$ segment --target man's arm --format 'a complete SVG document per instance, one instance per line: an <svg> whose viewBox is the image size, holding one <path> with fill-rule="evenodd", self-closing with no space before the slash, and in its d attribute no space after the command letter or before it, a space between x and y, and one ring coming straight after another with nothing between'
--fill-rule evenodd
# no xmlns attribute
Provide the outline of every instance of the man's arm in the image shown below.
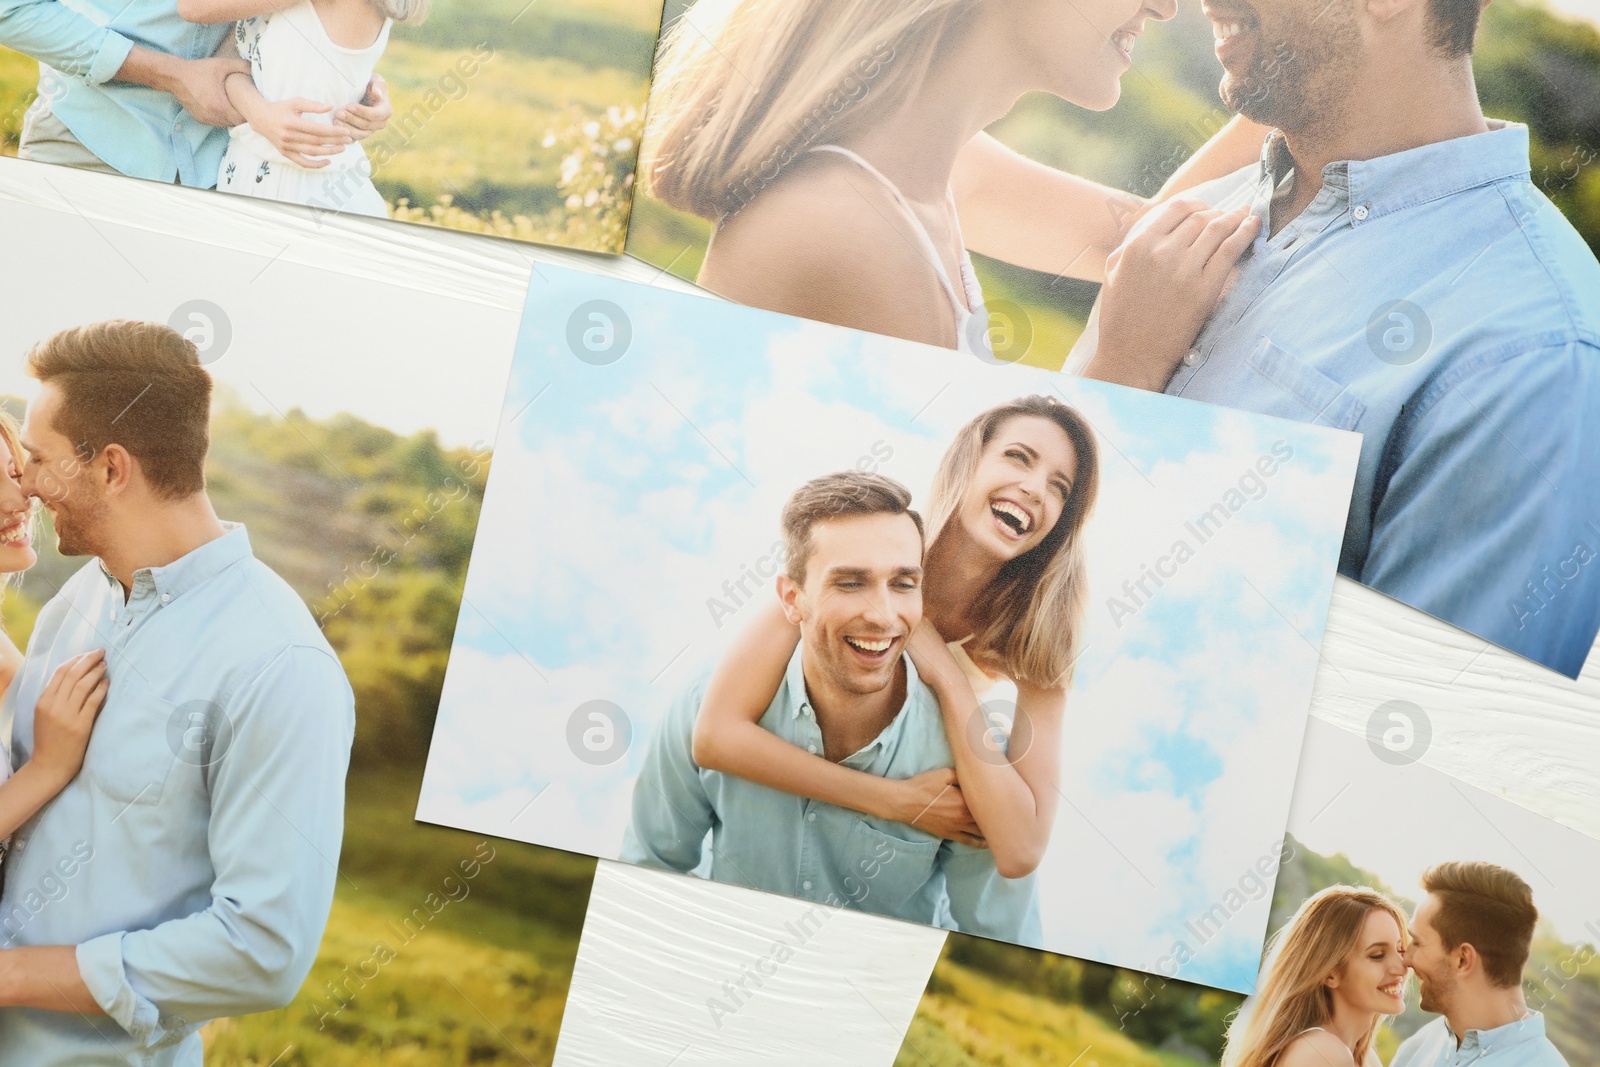
<svg viewBox="0 0 1600 1067"><path fill-rule="evenodd" d="M211 904L204 910L148 929L109 933L73 948L18 949L0 954L0 1004L78 1011L102 1010L142 1043L155 1044L167 1034L215 1018L276 1009L293 998L313 962L329 913L342 837L344 782L353 730L353 709L347 681L336 659L318 648L291 648L267 665L223 710L232 731L232 742L209 769L212 808L207 837L214 874Z"/></svg>
<svg viewBox="0 0 1600 1067"><path fill-rule="evenodd" d="M128 37L95 23L58 0L0 0L0 43L89 85L121 80L171 93L201 123L225 127L242 121L228 103L221 81L230 70L249 70L242 60L227 58L183 59L132 42Z"/></svg>
<svg viewBox="0 0 1600 1067"><path fill-rule="evenodd" d="M1445 374L1413 403L1416 413L1394 429L1379 465L1381 498L1373 502L1371 543L1356 577L1373 588L1574 677L1580 671L1600 623L1600 433L1600 348L1574 342L1480 363L1465 358L1460 372Z"/></svg>
<svg viewBox="0 0 1600 1067"><path fill-rule="evenodd" d="M696 685L681 695L670 709L658 729L634 787L631 819L619 857L623 861L688 873L696 868L701 861L704 839L715 823L715 814L691 754L693 727L703 689Z"/></svg>

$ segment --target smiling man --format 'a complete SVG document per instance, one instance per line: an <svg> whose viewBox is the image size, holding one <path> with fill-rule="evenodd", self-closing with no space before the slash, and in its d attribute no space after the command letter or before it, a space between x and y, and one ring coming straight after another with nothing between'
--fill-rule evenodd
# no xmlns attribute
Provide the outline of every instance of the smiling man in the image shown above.
<svg viewBox="0 0 1600 1067"><path fill-rule="evenodd" d="M676 700L653 741L633 794L633 813L620 858L685 873L701 867L706 836L711 834L711 879L1034 946L1041 940L1035 881L1001 879L989 850L940 838L917 828L782 792L694 764L692 734L708 681L702 677ZM878 475L852 471L816 478L791 496L782 516L787 572L777 578L778 596L802 637L778 692L759 725L799 747L847 767L884 777L903 778L955 766L936 701L908 661L906 646L922 615L923 527L904 486Z"/></svg>
<svg viewBox="0 0 1600 1067"><path fill-rule="evenodd" d="M1510 870L1484 862L1448 862L1428 869L1420 880L1427 894L1413 915L1405 961L1419 979L1422 1010L1441 1015L1412 1035L1398 1049L1389 1067L1462 1067L1487 1056L1487 1062L1506 1067L1566 1067L1566 1061L1545 1035L1544 1016L1526 1007L1521 978L1529 954L1538 914L1527 882Z"/></svg>
<svg viewBox="0 0 1600 1067"><path fill-rule="evenodd" d="M1529 130L1485 117L1478 101L1471 58L1484 0L1208 0L1224 103L1271 130L1257 164L1186 193L1226 210L1246 205L1266 222L1191 349L1140 376L1093 361L1087 373L1191 398L1360 432L1363 444L1339 572L1567 675L1577 677L1600 626L1600 434L1600 265L1577 232L1530 180ZM1115 309L1107 305L1099 336L1116 335Z"/></svg>
<svg viewBox="0 0 1600 1067"><path fill-rule="evenodd" d="M192 343L164 324L112 321L61 331L28 354L27 368L42 384L25 417L23 487L50 511L62 555L92 557L39 612L24 662L6 694L17 765L32 755L34 708L57 664L91 649L105 649L110 687L78 777L12 837L0 903L0 1060L7 1064L193 1067L203 1060L199 1026L210 1019L280 1008L295 995L311 966L328 917L342 838L344 781L354 726L353 697L343 669L296 592L254 556L244 527L218 520L204 486L212 383ZM51 892L69 869L76 872L65 895Z"/></svg>

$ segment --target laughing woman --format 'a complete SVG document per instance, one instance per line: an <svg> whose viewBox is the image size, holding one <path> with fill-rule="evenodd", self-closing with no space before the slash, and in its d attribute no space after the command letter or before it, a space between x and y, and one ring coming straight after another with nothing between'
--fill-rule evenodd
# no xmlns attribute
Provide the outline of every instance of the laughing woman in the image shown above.
<svg viewBox="0 0 1600 1067"><path fill-rule="evenodd" d="M1404 1010L1403 990L1408 970L1403 958L1407 924L1402 911L1374 889L1332 886L1309 898L1269 946L1258 988L1230 1028L1221 1065L1231 1067L1382 1067L1373 1042L1381 1021Z"/></svg>
<svg viewBox="0 0 1600 1067"><path fill-rule="evenodd" d="M33 757L13 774L8 737L0 736L0 859L10 835L54 798L80 771L94 721L106 695L108 683L101 649L77 656L60 665L37 705ZM20 485L21 446L15 421L0 411L0 526L0 584L32 566L37 559L29 537L33 516L32 500ZM22 662L22 655L11 638L0 631L0 689L8 688Z"/></svg>
<svg viewBox="0 0 1600 1067"><path fill-rule="evenodd" d="M1103 301L1100 365L1110 370L1188 349L1260 223L1242 210L1224 214L1193 201L1169 200L1141 226L1135 255L1111 258L1133 222L1152 203L1027 160L981 131L1008 113L1022 94L1038 89L1092 111L1112 107L1146 21L1172 18L1172 0L699 0L664 33L639 171L647 191L673 208L701 216L715 225L698 282L748 305L980 354L990 352L988 315L967 248L1031 268L1160 295L1158 300ZM1236 120L1207 143L1156 200L1257 159L1265 129Z"/></svg>
<svg viewBox="0 0 1600 1067"><path fill-rule="evenodd" d="M988 844L999 875L1017 880L1033 873L1047 845L1056 808L1063 712L1086 599L1081 535L1098 493L1099 467L1094 434L1077 410L1046 396L1028 396L981 413L961 430L940 461L929 498L923 585L923 621L910 644L913 663L938 700L955 767L896 781L846 767L784 741L757 724L777 691L800 636L774 600L735 641L712 677L696 726L692 753L697 764L799 795L906 824L968 844ZM981 718L980 698L1004 678L1016 684L1018 698L1008 743L997 739L996 724Z"/></svg>

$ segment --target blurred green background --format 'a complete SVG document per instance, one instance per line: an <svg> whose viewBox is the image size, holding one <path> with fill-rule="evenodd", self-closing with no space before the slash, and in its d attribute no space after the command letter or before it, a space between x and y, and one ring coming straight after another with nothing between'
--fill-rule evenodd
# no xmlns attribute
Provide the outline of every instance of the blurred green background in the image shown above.
<svg viewBox="0 0 1600 1067"><path fill-rule="evenodd" d="M397 25L377 68L389 84L396 117L364 144L375 165L374 181L397 219L607 252L621 252L643 112L662 0L452 0L437 5L422 26ZM35 95L37 64L27 57L0 47L0 154L15 155L24 111Z"/></svg>
<svg viewBox="0 0 1600 1067"><path fill-rule="evenodd" d="M1229 1021L1244 999L1239 995L965 935L951 934L920 1004L894 1067L1211 1067L1219 1062ZM1524 990L1530 1007L1545 1013L1548 1035L1572 1067L1600 1067L1600 953L1561 941L1547 926L1540 926L1524 977ZM1343 855L1326 856L1312 851L1290 836L1274 893L1268 930L1278 931L1307 897L1334 884L1370 886L1391 896L1409 914L1415 905ZM1377 1049L1383 1062L1389 1062L1400 1042L1434 1017L1419 1010L1414 980L1407 992L1407 1010L1379 1032Z"/></svg>
<svg viewBox="0 0 1600 1067"><path fill-rule="evenodd" d="M255 414L234 398L218 395L207 481L220 516L246 524L256 554L301 592L340 655L356 694L357 726L347 791L346 830L332 915L314 969L295 1001L284 1010L211 1023L204 1032L210 1067L349 1067L377 1063L422 1067L549 1064L552 1058L596 863L593 858L416 823L413 817L487 471L489 454L442 446L430 432L400 436L347 415L314 421L296 409L284 416ZM24 646L39 608L85 560L61 558L47 527L34 538L41 559L4 598L4 625L14 640ZM22 404L12 399L5 406L20 417ZM465 879L462 862L478 873Z"/></svg>
<svg viewBox="0 0 1600 1067"><path fill-rule="evenodd" d="M1122 99L1111 111L1094 113L1037 92L1026 97L990 131L1007 145L1040 162L1143 195L1153 194L1173 171L1231 117L1218 98L1219 73L1210 26L1195 3L1183 3L1173 22L1151 27L1140 42L1133 69L1122 77ZM1484 15L1474 62L1481 99L1489 116L1528 123L1531 129L1533 177L1600 255L1600 106L1600 34L1592 25L1564 19L1527 0L1494 0ZM1079 333L1098 286L1025 270L974 256L988 301L1009 300L1025 309L1032 322L1033 343L1023 362L1057 370ZM637 199L627 246L628 252L693 281L703 260L711 224L642 196ZM683 9L686 0L668 0L667 20Z"/></svg>

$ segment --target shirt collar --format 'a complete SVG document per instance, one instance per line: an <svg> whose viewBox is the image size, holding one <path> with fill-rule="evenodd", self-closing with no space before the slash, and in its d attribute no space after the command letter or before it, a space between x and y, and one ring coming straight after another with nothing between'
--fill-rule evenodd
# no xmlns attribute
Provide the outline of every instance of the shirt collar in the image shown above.
<svg viewBox="0 0 1600 1067"><path fill-rule="evenodd" d="M135 589L147 583L168 602L199 586L234 564L253 555L246 528L240 523L223 521L223 535L203 544L166 566L137 569L133 575ZM102 560L97 560L103 573L109 581L116 582Z"/></svg>
<svg viewBox="0 0 1600 1067"><path fill-rule="evenodd" d="M1545 1023L1543 1014L1530 1009L1526 1016L1507 1024L1487 1030L1470 1029L1458 1038L1458 1043L1462 1049L1476 1048L1483 1054L1508 1049L1532 1041L1536 1041L1545 1038ZM1450 1026L1445 1022L1447 1032Z"/></svg>
<svg viewBox="0 0 1600 1067"><path fill-rule="evenodd" d="M879 735L852 756L891 745L904 729L908 717L907 712L920 705L931 692L921 680L909 656L902 653L902 659L907 671L906 697L895 716ZM804 677L803 658L804 645L803 640L797 647L785 672L785 682L789 695L788 708L791 718L800 719L809 714L814 720L816 714L810 705Z"/></svg>
<svg viewBox="0 0 1600 1067"><path fill-rule="evenodd" d="M1336 161L1326 165L1322 171L1323 188L1341 201L1364 209L1352 224L1360 224L1388 213L1505 179L1530 174L1529 135L1526 125L1490 119L1487 132L1440 141L1372 159ZM1294 164L1281 131L1273 130L1263 142L1260 173L1275 186Z"/></svg>

